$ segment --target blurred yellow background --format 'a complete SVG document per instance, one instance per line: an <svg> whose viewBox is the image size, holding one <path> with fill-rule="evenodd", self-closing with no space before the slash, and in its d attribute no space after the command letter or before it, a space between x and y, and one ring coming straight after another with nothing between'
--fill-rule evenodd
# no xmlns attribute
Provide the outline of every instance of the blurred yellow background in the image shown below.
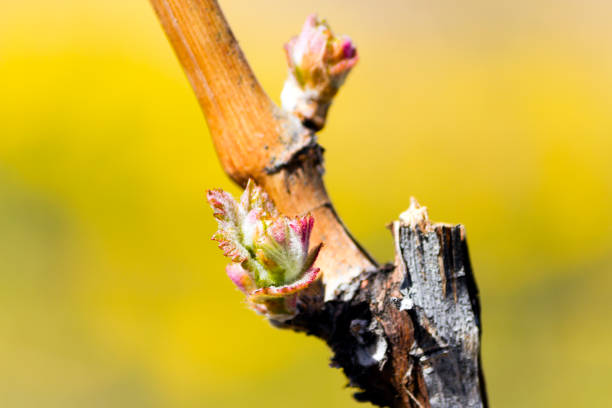
<svg viewBox="0 0 612 408"><path fill-rule="evenodd" d="M209 238L216 227L204 197L205 188L220 187L238 193L220 169L196 101L147 0L0 0L0 362L0 406L5 407L323 407L358 407L340 371L328 367L330 352L320 340L274 329L243 305L242 296L224 275L224 257ZM277 102L286 72L282 43L298 32L306 15L314 10L328 19L337 33L349 33L358 45L361 60L339 95L319 141L326 147L327 184L338 210L354 234L382 262L392 258L390 233L383 227L407 207L411 194L428 206L433 220L465 223L483 304L483 361L492 407L609 407L612 372L612 214L612 3L593 0L491 1L316 0L306 2L227 0L220 1L253 67L267 91Z"/></svg>

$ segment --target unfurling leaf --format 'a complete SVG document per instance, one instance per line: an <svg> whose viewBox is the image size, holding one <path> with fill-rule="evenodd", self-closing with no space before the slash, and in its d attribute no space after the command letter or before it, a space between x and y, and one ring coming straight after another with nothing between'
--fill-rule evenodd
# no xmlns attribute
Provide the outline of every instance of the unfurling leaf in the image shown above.
<svg viewBox="0 0 612 408"><path fill-rule="evenodd" d="M238 288L247 295L247 301L252 308L261 313L278 320L283 320L293 317L296 311L297 296L319 278L321 273L319 269L313 266L322 244L318 245L309 252L309 239L315 220L310 214L300 217L291 218L280 215L266 193L250 179L239 202L226 192L218 189L207 191L207 199L213 209L213 216L217 219L218 229L211 239L219 241L219 246L232 262L226 268L226 273Z"/></svg>

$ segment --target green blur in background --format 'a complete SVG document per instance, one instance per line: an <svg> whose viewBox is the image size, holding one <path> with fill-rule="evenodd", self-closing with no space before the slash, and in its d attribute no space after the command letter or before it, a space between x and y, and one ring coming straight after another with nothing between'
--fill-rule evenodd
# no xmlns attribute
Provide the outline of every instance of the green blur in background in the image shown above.
<svg viewBox="0 0 612 408"><path fill-rule="evenodd" d="M330 352L319 339L271 328L263 318L250 311L223 271L225 260L210 238L216 226L203 196L206 188L221 187L238 194L219 166L197 102L147 0L0 0L0 387L0 407L356 407L341 371L328 367ZM337 209L354 234L382 262L393 259L391 238L384 226L408 206L411 194L428 207L433 220L465 224L483 305L483 362L492 407L609 407L612 376L612 212L612 3L592 0L494 2L322 0L304 2L229 0L220 2L263 86L277 102L287 70L281 45L299 30L306 15L314 10L328 19L337 33L349 33L358 45L361 60L337 98L319 142L326 147L326 182Z"/></svg>

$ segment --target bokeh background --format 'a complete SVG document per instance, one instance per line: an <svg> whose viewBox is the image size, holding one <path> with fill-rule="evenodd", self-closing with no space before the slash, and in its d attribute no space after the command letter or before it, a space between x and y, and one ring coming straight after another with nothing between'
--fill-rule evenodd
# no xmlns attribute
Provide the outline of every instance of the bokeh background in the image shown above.
<svg viewBox="0 0 612 408"><path fill-rule="evenodd" d="M216 227L204 197L205 188L220 187L238 193L220 169L197 103L147 0L0 0L0 407L41 407L358 407L340 371L328 367L330 352L320 340L274 329L243 305L242 296L223 274L224 259L209 237ZM349 0L293 2L274 0L223 0L221 4L264 87L277 102L286 72L282 43L299 30L305 16L313 10L328 18L337 33L349 33L358 44L361 60L337 98L320 141L326 148L326 180L337 209L356 236L381 262L392 259L391 236L384 226L407 207L412 194L429 207L432 219L465 224L483 303L483 360L492 407L610 407L612 374L612 212L612 3L598 0L498 1Z"/></svg>

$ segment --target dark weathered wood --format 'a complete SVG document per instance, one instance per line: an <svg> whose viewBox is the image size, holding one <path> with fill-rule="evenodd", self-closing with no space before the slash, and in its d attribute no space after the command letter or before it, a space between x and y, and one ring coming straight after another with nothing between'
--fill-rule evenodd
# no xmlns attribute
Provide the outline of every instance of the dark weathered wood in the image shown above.
<svg viewBox="0 0 612 408"><path fill-rule="evenodd" d="M431 407L486 407L487 403L480 363L480 307L477 289L469 260L464 227L440 224L432 226L405 226L396 221L393 226L394 237L398 245L401 260L398 267L404 269L405 278L401 290L403 297L400 303L400 310L410 313L414 326L414 341L410 353L416 360L424 379Z"/></svg>
<svg viewBox="0 0 612 408"><path fill-rule="evenodd" d="M460 225L430 224L424 208L415 203L392 227L396 248L396 263L364 275L357 279L332 301L323 302L321 291L303 297L300 302L300 314L291 321L275 325L308 333L323 338L334 351L333 364L342 368L350 381L350 385L362 389L354 395L358 400L371 402L377 405L401 408L412 407L446 408L451 407L488 407L480 361L480 307L477 289L469 260L464 227Z"/></svg>

